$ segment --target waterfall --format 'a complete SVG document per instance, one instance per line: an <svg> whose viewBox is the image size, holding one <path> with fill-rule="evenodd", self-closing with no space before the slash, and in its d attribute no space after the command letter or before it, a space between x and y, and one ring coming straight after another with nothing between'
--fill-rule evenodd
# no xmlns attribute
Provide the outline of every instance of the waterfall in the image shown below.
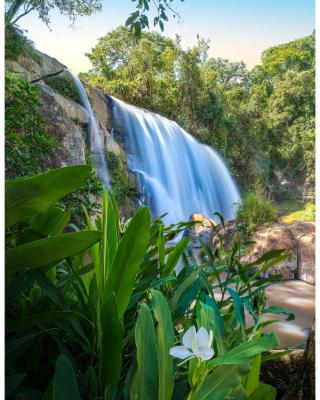
<svg viewBox="0 0 320 400"><path fill-rule="evenodd" d="M200 213L215 219L213 214L218 211L228 220L235 218L236 205L240 200L239 191L224 162L217 152L208 146L202 144L181 128L177 123L161 116L127 104L120 100L109 96L112 110L113 123L116 130L124 131L126 140L126 148L128 168L133 171L136 175L143 202L149 206L154 217L167 213L165 220L166 224L188 221L191 214Z"/></svg>
<svg viewBox="0 0 320 400"><path fill-rule="evenodd" d="M88 113L89 117L89 124L88 124L90 143L90 152L92 159L94 165L97 172L98 177L103 181L107 188L110 188L110 181L104 153L103 146L99 132L99 130L92 108L85 90L80 80L72 71L68 70L74 81L77 87L82 104Z"/></svg>

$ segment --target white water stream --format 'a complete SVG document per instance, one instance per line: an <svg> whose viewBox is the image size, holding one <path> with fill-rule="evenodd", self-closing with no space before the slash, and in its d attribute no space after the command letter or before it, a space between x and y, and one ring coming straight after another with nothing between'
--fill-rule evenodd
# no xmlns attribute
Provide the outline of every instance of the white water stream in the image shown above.
<svg viewBox="0 0 320 400"><path fill-rule="evenodd" d="M100 137L99 130L92 108L85 90L80 80L72 71L68 70L74 81L77 87L82 104L88 113L89 117L89 123L88 125L90 141L90 152L92 159L94 165L97 172L98 177L103 181L107 188L111 187L110 186L110 181L104 153L103 144Z"/></svg>
<svg viewBox="0 0 320 400"><path fill-rule="evenodd" d="M240 195L235 183L221 157L212 149L208 146L201 144L176 123L164 117L133 106L110 96L114 125L125 132L128 168L136 174L143 203L149 206L154 217L169 213L165 218L166 224L188 221L191 214L200 213L212 218L214 213L218 211L227 219L233 219L236 211L235 204L240 201Z"/></svg>

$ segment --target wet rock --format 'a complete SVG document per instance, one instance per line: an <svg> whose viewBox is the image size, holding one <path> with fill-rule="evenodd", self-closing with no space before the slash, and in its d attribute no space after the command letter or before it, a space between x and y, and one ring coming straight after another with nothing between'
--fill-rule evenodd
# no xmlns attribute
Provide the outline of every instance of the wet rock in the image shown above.
<svg viewBox="0 0 320 400"><path fill-rule="evenodd" d="M59 167L64 165L85 164L86 160L85 150L86 148L86 125L88 121L88 116L84 108L72 101L66 99L62 96L58 94L46 85L41 86L41 94L42 106L39 111L44 118L46 131L56 137L59 146L55 152L54 158L52 161L54 167Z"/></svg>
<svg viewBox="0 0 320 400"><path fill-rule="evenodd" d="M249 254L241 259L244 262L249 263L257 259L270 250L281 249L286 249L288 256L288 258L278 263L270 268L259 277L264 278L276 273L281 273L284 280L298 278L298 267L297 244L292 232L290 228L282 224L277 224L270 227L263 228L254 233L252 240L256 242L250 250Z"/></svg>
<svg viewBox="0 0 320 400"><path fill-rule="evenodd" d="M299 279L311 284L315 285L315 223L307 221L297 221L290 223L277 223L269 227L260 227L253 235L252 240L256 242L251 248L246 256L242 257L242 262L251 262L261 256L266 252L275 249L285 249L288 254L288 259L281 262L270 268L267 273L260 277L276 273L281 273L284 280L289 279ZM223 229L222 224L217 225L215 230L212 234L211 246L214 248L221 245L220 241L222 238L224 246L231 247L234 240L237 235L235 221L227 221Z"/></svg>
<svg viewBox="0 0 320 400"><path fill-rule="evenodd" d="M292 232L296 242L297 247L298 271L298 278L308 283L315 285L315 222L297 221L286 225Z"/></svg>
<svg viewBox="0 0 320 400"><path fill-rule="evenodd" d="M184 237L190 237L192 242L193 247L199 247L203 244L208 245L211 241L212 236L213 228L216 224L215 220L210 219L204 215L200 214L192 214L189 219L190 222L196 222L193 226L187 228L184 233Z"/></svg>

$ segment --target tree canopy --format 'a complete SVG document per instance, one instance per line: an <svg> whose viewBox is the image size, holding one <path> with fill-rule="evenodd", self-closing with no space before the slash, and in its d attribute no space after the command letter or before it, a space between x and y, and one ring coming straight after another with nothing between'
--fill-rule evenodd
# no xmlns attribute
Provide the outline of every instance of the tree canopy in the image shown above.
<svg viewBox="0 0 320 400"><path fill-rule="evenodd" d="M314 199L314 116L315 112L314 95L314 62L315 40L314 34L294 41L267 49L262 55L261 64L249 71L243 62L231 62L226 59L208 57L209 42L198 37L196 46L186 49L181 48L179 36L175 40L150 32L143 32L138 38L127 27L120 27L104 35L88 55L93 67L90 72L82 75L82 79L112 95L131 103L174 119L201 141L218 149L226 159L232 171L236 176L243 190L262 190L270 197L284 197L291 191L304 198Z"/></svg>

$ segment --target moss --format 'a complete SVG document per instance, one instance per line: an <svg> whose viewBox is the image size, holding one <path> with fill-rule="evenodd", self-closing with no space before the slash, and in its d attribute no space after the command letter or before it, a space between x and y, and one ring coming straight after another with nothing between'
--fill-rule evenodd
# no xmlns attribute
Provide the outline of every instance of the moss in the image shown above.
<svg viewBox="0 0 320 400"><path fill-rule="evenodd" d="M304 208L304 209L296 211L282 217L280 218L281 222L290 223L290 222L301 221L315 221L315 204L309 203Z"/></svg>
<svg viewBox="0 0 320 400"><path fill-rule="evenodd" d="M137 198L137 188L135 183L130 177L125 169L123 161L120 156L114 153L115 152L106 151L106 159L108 168L110 175L112 188L116 199L122 205L126 199L133 200Z"/></svg>
<svg viewBox="0 0 320 400"><path fill-rule="evenodd" d="M77 88L73 81L61 75L57 75L57 76L46 78L44 80L46 84L59 93L65 97L66 97L80 104L81 104L81 99Z"/></svg>

